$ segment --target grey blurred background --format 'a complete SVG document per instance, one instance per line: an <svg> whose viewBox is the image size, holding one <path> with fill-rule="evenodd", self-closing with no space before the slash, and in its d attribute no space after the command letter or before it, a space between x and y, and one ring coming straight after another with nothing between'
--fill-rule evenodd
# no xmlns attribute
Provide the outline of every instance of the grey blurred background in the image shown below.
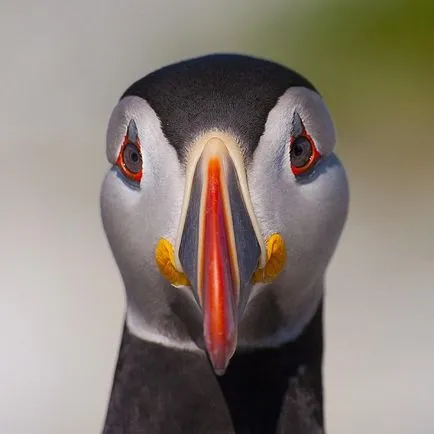
<svg viewBox="0 0 434 434"><path fill-rule="evenodd" d="M124 308L122 284L100 225L98 202L99 189L107 164L105 158L105 129L111 111L121 93L134 80L166 63L214 51L244 52L282 62L307 76L321 91L332 112L339 134L338 153L348 170L352 193L351 210L344 236L330 268L326 304L326 353L325 378L328 433L423 434L434 432L434 279L434 162L434 83L434 3L426 1L371 2L295 1L112 1L0 0L0 162L0 434L94 434L100 432L117 354Z"/></svg>

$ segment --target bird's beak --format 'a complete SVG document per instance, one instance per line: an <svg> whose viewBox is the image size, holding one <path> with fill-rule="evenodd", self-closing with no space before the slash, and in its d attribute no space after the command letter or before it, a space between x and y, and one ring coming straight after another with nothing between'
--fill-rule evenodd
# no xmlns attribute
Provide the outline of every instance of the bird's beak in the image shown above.
<svg viewBox="0 0 434 434"><path fill-rule="evenodd" d="M222 136L212 136L206 142L195 161L188 163L192 166L190 179L187 178L185 213L176 253L180 265L191 283L196 298L202 309L203 315L204 343L216 374L223 374L236 348L238 321L247 301L251 287L251 278L259 263L261 255L261 246L254 223L248 193L240 184L240 161L234 161Z"/></svg>

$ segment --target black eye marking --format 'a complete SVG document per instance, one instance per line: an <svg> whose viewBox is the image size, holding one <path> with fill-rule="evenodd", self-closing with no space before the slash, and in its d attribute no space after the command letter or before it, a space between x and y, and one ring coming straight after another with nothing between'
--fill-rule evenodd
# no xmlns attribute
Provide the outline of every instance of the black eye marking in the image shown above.
<svg viewBox="0 0 434 434"><path fill-rule="evenodd" d="M301 118L297 111L295 110L293 114L293 116L291 124L291 128L290 133L291 137L297 137L303 134L305 128L304 126Z"/></svg>
<svg viewBox="0 0 434 434"><path fill-rule="evenodd" d="M128 126L127 135L128 141L129 141L133 143L137 143L138 135L137 127L135 121L132 119L131 119Z"/></svg>

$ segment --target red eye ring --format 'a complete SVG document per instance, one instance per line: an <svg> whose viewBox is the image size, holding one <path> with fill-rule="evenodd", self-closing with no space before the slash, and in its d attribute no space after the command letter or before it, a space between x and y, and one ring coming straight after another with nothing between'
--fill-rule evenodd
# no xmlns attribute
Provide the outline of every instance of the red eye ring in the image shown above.
<svg viewBox="0 0 434 434"><path fill-rule="evenodd" d="M124 176L133 182L140 183L142 176L143 172L142 167L142 158L140 148L140 143L138 137L135 143L130 141L127 135L126 135L123 142L117 159L116 164L119 168ZM138 167L138 170L132 170L128 166L129 163L126 161L125 156L127 149L131 150L132 147L134 147L137 154L137 160L135 162Z"/></svg>
<svg viewBox="0 0 434 434"><path fill-rule="evenodd" d="M305 164L301 166L296 166L291 161L291 169L295 176L301 175L309 171L315 164L319 159L321 155L317 149L314 142L312 138L304 128L303 131L299 136L295 137L291 137L290 144L290 148L292 152L292 147L294 143L297 139L302 138L306 139L309 143L311 147L311 154Z"/></svg>

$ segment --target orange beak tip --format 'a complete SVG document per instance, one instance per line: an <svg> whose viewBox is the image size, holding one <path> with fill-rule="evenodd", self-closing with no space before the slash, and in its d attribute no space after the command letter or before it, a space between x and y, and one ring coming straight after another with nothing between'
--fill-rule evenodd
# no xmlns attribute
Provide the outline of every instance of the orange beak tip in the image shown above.
<svg viewBox="0 0 434 434"><path fill-rule="evenodd" d="M234 333L230 340L222 343L217 347L213 346L214 342L207 342L208 354L213 368L216 375L220 376L225 374L230 361L235 351L236 341L236 334Z"/></svg>

